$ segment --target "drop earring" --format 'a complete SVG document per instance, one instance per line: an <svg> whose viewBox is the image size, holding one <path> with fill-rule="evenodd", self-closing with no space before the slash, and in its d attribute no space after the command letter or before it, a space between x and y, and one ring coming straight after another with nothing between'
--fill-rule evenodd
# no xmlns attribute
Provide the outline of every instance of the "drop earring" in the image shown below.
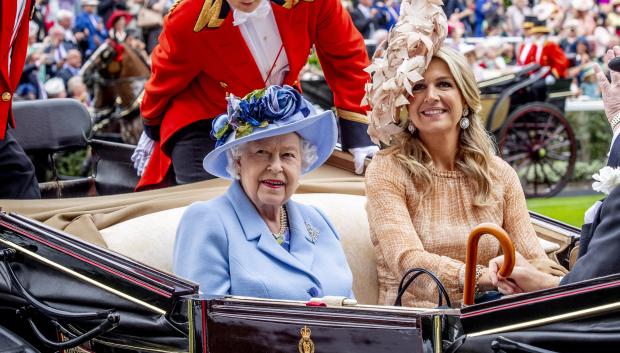
<svg viewBox="0 0 620 353"><path fill-rule="evenodd" d="M469 109L467 108L465 108L463 112L462 118L460 120L459 124L461 129L467 129L470 125L470 121L468 117L469 113Z"/></svg>
<svg viewBox="0 0 620 353"><path fill-rule="evenodd" d="M407 127L407 129L412 135L416 130L416 129L413 123L411 122L410 121Z"/></svg>

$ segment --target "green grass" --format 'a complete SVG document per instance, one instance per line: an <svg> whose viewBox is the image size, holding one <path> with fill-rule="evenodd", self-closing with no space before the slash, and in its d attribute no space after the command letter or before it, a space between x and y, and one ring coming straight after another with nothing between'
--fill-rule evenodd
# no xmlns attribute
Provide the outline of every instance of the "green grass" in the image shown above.
<svg viewBox="0 0 620 353"><path fill-rule="evenodd" d="M528 199L527 202L528 208L532 211L542 214L560 221L579 227L583 224L584 214L585 212L594 202L603 198L604 194L594 194L596 195L591 195L568 197L558 197L548 198Z"/></svg>

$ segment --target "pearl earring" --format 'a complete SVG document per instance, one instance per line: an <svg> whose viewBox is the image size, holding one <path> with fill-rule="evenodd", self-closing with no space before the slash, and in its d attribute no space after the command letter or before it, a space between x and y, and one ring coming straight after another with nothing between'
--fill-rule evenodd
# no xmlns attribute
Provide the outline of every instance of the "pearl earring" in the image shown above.
<svg viewBox="0 0 620 353"><path fill-rule="evenodd" d="M459 124L462 130L463 129L467 129L470 125L470 121L468 117L469 113L469 109L467 107L463 110L463 114L461 119L460 120Z"/></svg>

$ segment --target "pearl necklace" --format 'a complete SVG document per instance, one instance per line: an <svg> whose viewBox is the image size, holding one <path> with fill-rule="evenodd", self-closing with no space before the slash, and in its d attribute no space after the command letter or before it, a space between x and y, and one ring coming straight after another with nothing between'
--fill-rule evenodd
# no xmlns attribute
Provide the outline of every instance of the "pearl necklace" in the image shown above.
<svg viewBox="0 0 620 353"><path fill-rule="evenodd" d="M284 235L288 227L287 216L286 210L284 206L281 206L280 213L280 225L279 232L277 233L272 233L273 236L280 245L284 242Z"/></svg>

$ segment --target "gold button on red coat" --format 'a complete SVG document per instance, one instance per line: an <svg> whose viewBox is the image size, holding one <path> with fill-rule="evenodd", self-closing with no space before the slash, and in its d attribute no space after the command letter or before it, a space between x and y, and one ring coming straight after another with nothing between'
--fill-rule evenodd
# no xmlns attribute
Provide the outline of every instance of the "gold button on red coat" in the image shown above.
<svg viewBox="0 0 620 353"><path fill-rule="evenodd" d="M1 98L2 96L2 100L6 102L10 101L11 97L11 94L8 92L3 92Z"/></svg>

